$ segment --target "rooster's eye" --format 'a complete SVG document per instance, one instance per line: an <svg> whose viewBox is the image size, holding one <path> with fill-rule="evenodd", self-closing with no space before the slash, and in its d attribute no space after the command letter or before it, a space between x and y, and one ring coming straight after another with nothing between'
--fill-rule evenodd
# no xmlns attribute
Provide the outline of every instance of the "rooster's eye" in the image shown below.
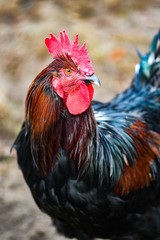
<svg viewBox="0 0 160 240"><path fill-rule="evenodd" d="M64 71L68 74L69 74L73 71L71 69L67 69Z"/></svg>

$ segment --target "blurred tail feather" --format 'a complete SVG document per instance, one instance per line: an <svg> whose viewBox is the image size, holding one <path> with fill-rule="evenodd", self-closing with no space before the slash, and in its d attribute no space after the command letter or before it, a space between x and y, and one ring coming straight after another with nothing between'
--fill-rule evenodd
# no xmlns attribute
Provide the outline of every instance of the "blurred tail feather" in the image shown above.
<svg viewBox="0 0 160 240"><path fill-rule="evenodd" d="M141 54L139 50L137 50L138 55L140 59L140 63L135 65L135 72L136 74L133 83L137 89L138 88L144 84L144 85L148 84L156 87L160 87L160 29L159 31L154 37L151 43L150 48L150 52L148 53L144 56Z"/></svg>

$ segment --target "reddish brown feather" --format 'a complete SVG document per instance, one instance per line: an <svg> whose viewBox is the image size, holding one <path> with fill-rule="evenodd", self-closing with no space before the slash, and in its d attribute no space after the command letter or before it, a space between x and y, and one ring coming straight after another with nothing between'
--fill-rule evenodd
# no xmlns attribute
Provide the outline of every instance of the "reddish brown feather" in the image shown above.
<svg viewBox="0 0 160 240"><path fill-rule="evenodd" d="M52 72L51 74L49 66L41 72L36 78L33 82L29 89L26 100L26 124L30 123L31 129L31 142L33 150L39 155L35 157L36 164L39 168L42 175L45 175L47 171L49 172L52 170L55 158L58 150L52 138L52 131L53 131L52 127L56 119L57 115L56 111L58 103L58 99L54 98L54 105L53 107L52 95L45 92L46 85L51 86L52 76ZM59 112L61 108L59 105ZM57 142L58 140L58 134L57 136ZM52 151L54 147L55 151ZM54 89L51 89L51 93L52 91ZM53 73L53 68L52 71ZM45 81L44 79L45 76ZM46 160L47 157L47 162Z"/></svg>
<svg viewBox="0 0 160 240"><path fill-rule="evenodd" d="M120 179L118 184L116 185L115 190L116 194L120 194L122 195L127 194L131 191L137 190L146 186L149 186L152 181L154 180L151 171L151 163L155 161L156 157L156 156L160 157L160 153L159 153L158 149L160 146L160 135L154 132L149 130L145 123L138 121L139 122L134 122L134 123L127 132L131 136L134 141L138 156L139 156L135 161L134 165L133 166L125 165L124 171Z"/></svg>
<svg viewBox="0 0 160 240"><path fill-rule="evenodd" d="M96 135L96 124L94 116L91 105L85 113L77 116L72 116L69 121L71 122L70 126L68 126L68 144L67 150L69 159L71 159L74 163L75 168L81 172L86 165L92 158L90 148L94 146L90 144L93 140L93 139ZM79 172L79 176L81 175Z"/></svg>

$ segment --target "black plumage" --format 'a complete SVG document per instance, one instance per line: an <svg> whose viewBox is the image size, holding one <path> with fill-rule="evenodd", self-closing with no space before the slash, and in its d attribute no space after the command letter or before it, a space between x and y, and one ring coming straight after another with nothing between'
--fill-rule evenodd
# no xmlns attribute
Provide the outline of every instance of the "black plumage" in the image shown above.
<svg viewBox="0 0 160 240"><path fill-rule="evenodd" d="M154 37L149 53L144 57L139 53L141 63L137 66L135 76L130 87L106 104L94 100L84 113L77 115L70 114L61 98L51 85L52 73L58 68L54 61L38 75L30 89L26 102L26 118L21 130L13 145L17 152L18 163L23 173L24 177L39 208L51 217L58 231L71 238L75 237L80 240L90 240L96 237L126 240L155 240L160 238L160 156L160 51L157 46L160 32ZM38 107L37 114L37 119L34 113Z"/></svg>

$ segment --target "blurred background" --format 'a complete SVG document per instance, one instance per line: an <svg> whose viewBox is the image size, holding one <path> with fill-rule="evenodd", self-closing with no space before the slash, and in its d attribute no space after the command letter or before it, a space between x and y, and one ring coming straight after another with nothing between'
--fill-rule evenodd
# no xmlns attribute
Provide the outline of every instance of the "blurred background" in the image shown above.
<svg viewBox="0 0 160 240"><path fill-rule="evenodd" d="M104 101L111 99L114 95L127 87L130 83L134 74L134 66L139 60L136 53L136 48L140 49L143 54L148 51L151 40L160 27L160 4L159 0L99 0L52 0L45 1L27 0L0 0L0 240L64 240L51 225L49 217L40 212L30 195L29 190L25 184L20 171L17 166L15 152L9 153L10 148L14 139L20 128L24 117L24 103L28 87L37 74L50 63L52 59L48 52L44 42L45 37L48 37L50 32L59 37L59 32L65 29L70 38L71 42L73 42L75 35L79 33L79 43L82 44L85 40L89 54L95 69L95 73L101 81L101 88L95 87L95 93L94 98Z"/></svg>

